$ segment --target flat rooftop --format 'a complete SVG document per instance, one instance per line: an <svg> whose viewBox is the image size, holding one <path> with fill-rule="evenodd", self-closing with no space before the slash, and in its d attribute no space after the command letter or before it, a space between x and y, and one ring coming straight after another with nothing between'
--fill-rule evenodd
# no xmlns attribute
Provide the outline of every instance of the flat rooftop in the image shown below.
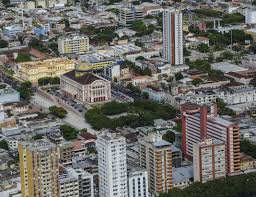
<svg viewBox="0 0 256 197"><path fill-rule="evenodd" d="M225 73L234 72L242 71L246 71L249 69L244 68L234 64L227 62L218 62L220 63L215 63L211 64L211 68L214 70L219 70Z"/></svg>

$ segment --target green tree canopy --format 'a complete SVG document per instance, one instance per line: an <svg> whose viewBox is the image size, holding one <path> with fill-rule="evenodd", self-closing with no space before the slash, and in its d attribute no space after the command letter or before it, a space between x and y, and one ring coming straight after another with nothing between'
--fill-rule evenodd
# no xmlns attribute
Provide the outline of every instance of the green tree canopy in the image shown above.
<svg viewBox="0 0 256 197"><path fill-rule="evenodd" d="M0 39L0 48L3 48L8 47L8 42L2 39Z"/></svg>
<svg viewBox="0 0 256 197"><path fill-rule="evenodd" d="M49 108L50 114L51 114L59 118L65 118L65 117L67 114L67 112L64 108L56 106L52 106L50 107Z"/></svg>
<svg viewBox="0 0 256 197"><path fill-rule="evenodd" d="M10 150L9 149L9 148L8 144L6 140L1 140L0 143L0 149Z"/></svg>
<svg viewBox="0 0 256 197"><path fill-rule="evenodd" d="M68 125L61 125L60 128L60 130L64 138L64 139L69 140L71 140L76 139L79 132L74 128Z"/></svg>
<svg viewBox="0 0 256 197"><path fill-rule="evenodd" d="M199 52L204 53L210 52L209 51L209 46L206 44L202 44L204 43L200 44L199 44L197 48L199 51Z"/></svg>

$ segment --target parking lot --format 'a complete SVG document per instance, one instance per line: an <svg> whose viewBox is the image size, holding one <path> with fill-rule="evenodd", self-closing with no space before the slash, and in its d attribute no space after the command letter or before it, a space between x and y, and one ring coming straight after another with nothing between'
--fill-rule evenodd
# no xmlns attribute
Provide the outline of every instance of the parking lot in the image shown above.
<svg viewBox="0 0 256 197"><path fill-rule="evenodd" d="M56 88L51 88L47 89L47 92L52 95L56 97L58 100L58 98L62 99L65 103L69 105L77 111L83 114L85 114L87 110L87 108L84 103L81 103L80 101L73 99L69 98L62 94L62 93L59 89L55 87Z"/></svg>

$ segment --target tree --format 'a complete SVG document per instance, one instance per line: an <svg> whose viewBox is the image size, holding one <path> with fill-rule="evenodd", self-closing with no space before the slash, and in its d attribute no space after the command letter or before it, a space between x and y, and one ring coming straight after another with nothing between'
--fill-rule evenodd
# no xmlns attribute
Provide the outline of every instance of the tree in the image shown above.
<svg viewBox="0 0 256 197"><path fill-rule="evenodd" d="M206 44L203 43L199 44L197 48L199 51L199 52L204 53L210 52L209 51L209 46Z"/></svg>
<svg viewBox="0 0 256 197"><path fill-rule="evenodd" d="M180 73L182 72L177 72L179 73L175 73L175 78L176 80L180 80L184 78L182 74Z"/></svg>
<svg viewBox="0 0 256 197"><path fill-rule="evenodd" d="M233 60L234 54L232 52L228 51L225 51L221 53L220 56L222 59L229 60Z"/></svg>
<svg viewBox="0 0 256 197"><path fill-rule="evenodd" d="M202 80L197 78L198 79L194 79L192 82L193 85L196 86L198 86L201 82L202 84Z"/></svg>
<svg viewBox="0 0 256 197"><path fill-rule="evenodd" d="M256 194L256 189L255 185L256 181L256 173L254 172L255 173L251 173L233 176L228 176L225 178L213 180L206 183L195 183L190 186L186 188L181 190L179 189L173 189L167 193L163 193L158 197L206 197L204 196L211 197L254 197Z"/></svg>
<svg viewBox="0 0 256 197"><path fill-rule="evenodd" d="M15 60L17 62L24 62L31 61L31 59L29 55L25 54L20 54L20 52Z"/></svg>
<svg viewBox="0 0 256 197"><path fill-rule="evenodd" d="M127 112L128 108L128 105L124 103L120 103L115 101L110 101L112 102L109 102L103 105L101 109L103 114L108 115L114 115L122 113Z"/></svg>
<svg viewBox="0 0 256 197"><path fill-rule="evenodd" d="M140 60L144 60L146 59L142 56L138 56L138 58L137 56L135 60L139 61Z"/></svg>
<svg viewBox="0 0 256 197"><path fill-rule="evenodd" d="M240 145L241 149L241 153L242 152L254 158L255 160L256 158L256 145L249 142L250 141L245 140L241 140Z"/></svg>
<svg viewBox="0 0 256 197"><path fill-rule="evenodd" d="M65 118L65 117L67 114L67 112L64 108L56 106L52 106L50 107L49 108L50 114L51 114L59 118Z"/></svg>
<svg viewBox="0 0 256 197"><path fill-rule="evenodd" d="M32 83L29 81L24 81L26 82L22 82L18 88L19 89L17 89L20 94L21 98L26 102L29 102L31 98L31 97L33 94L32 87Z"/></svg>
<svg viewBox="0 0 256 197"><path fill-rule="evenodd" d="M0 149L9 150L9 147L7 141L3 140L1 140L0 143Z"/></svg>
<svg viewBox="0 0 256 197"><path fill-rule="evenodd" d="M114 8L109 8L111 9L106 10L113 13L117 15L119 15L120 11L118 9Z"/></svg>
<svg viewBox="0 0 256 197"><path fill-rule="evenodd" d="M140 42L138 39L135 41L135 45L140 47L144 47L145 46L144 43Z"/></svg>
<svg viewBox="0 0 256 197"><path fill-rule="evenodd" d="M134 0L136 1L132 1L132 4L135 5L140 5L140 1Z"/></svg>
<svg viewBox="0 0 256 197"><path fill-rule="evenodd" d="M0 48L3 48L8 47L8 42L4 40L0 39Z"/></svg>
<svg viewBox="0 0 256 197"><path fill-rule="evenodd" d="M50 77L44 77L39 79L38 80L38 85L40 86L44 86L49 84L53 85L60 84L60 78L58 77L52 77L54 78Z"/></svg>
<svg viewBox="0 0 256 197"><path fill-rule="evenodd" d="M63 21L65 25L65 28L70 28L70 23L68 19L66 18L64 18Z"/></svg>
<svg viewBox="0 0 256 197"><path fill-rule="evenodd" d="M74 128L68 125L61 125L60 128L61 134L63 135L64 139L68 140L72 140L77 138L78 131Z"/></svg>
<svg viewBox="0 0 256 197"><path fill-rule="evenodd" d="M34 140L38 140L43 138L43 135L39 134L37 134L33 136L32 139Z"/></svg>
<svg viewBox="0 0 256 197"><path fill-rule="evenodd" d="M162 137L162 139L168 142L173 143L175 140L175 135L172 131L168 130Z"/></svg>
<svg viewBox="0 0 256 197"><path fill-rule="evenodd" d="M132 29L139 33L141 33L147 31L147 27L143 21L141 20L136 20L138 21L134 21L132 24Z"/></svg>
<svg viewBox="0 0 256 197"><path fill-rule="evenodd" d="M142 99L146 99L145 100L149 99L149 94L147 92L143 92L142 95Z"/></svg>
<svg viewBox="0 0 256 197"><path fill-rule="evenodd" d="M216 102L219 114L222 115L224 115L235 116L235 112L231 109L227 107L226 106L226 105L223 100L219 99L217 99Z"/></svg>
<svg viewBox="0 0 256 197"><path fill-rule="evenodd" d="M10 150L9 149L9 147L7 141L3 140L1 140L0 143L0 149Z"/></svg>

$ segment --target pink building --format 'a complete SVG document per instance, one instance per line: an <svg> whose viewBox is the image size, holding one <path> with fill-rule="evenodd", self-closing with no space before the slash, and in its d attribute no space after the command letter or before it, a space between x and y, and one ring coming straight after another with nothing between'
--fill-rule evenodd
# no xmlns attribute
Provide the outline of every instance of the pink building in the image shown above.
<svg viewBox="0 0 256 197"><path fill-rule="evenodd" d="M239 125L229 121L217 115L217 109L216 105L208 106L200 106L195 104L187 103L182 106L182 149L185 157L189 158L193 158L193 146L202 140L208 137L214 139L219 140L224 142L226 146L226 164L227 174L235 172L240 171L240 136Z"/></svg>
<svg viewBox="0 0 256 197"><path fill-rule="evenodd" d="M110 81L107 80L97 75L90 73L85 73L81 75L77 75L75 70L66 73L60 77L60 87L64 94L68 96L78 100L84 103L99 103L109 101L111 100L111 86Z"/></svg>

